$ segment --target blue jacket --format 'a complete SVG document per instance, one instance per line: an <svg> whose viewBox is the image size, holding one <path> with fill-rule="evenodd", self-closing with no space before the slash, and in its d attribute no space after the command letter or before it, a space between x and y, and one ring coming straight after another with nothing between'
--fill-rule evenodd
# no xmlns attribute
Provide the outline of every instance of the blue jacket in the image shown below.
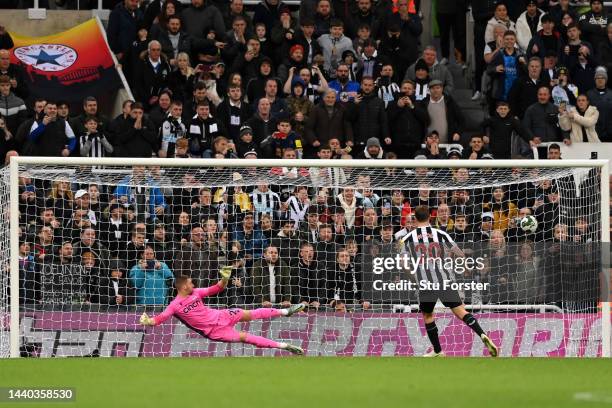
<svg viewBox="0 0 612 408"><path fill-rule="evenodd" d="M244 254L250 254L253 260L255 260L262 257L264 248L266 248L268 244L267 240L260 229L254 229L251 236L246 237L243 229L240 229L233 232L233 239L237 241L241 244Z"/></svg>
<svg viewBox="0 0 612 408"><path fill-rule="evenodd" d="M129 277L132 281L133 286L136 288L136 304L142 305L147 304L166 304L169 286L166 281L170 279L174 282L174 276L172 272L165 263L161 262L161 269L143 269L137 264L133 266L129 273Z"/></svg>
<svg viewBox="0 0 612 408"><path fill-rule="evenodd" d="M147 183L149 186L149 212L152 220L156 220L155 209L156 207L161 206L166 207L165 199L160 188L154 185L154 181L147 177ZM128 196L128 202L131 206L135 204L135 198L131 183L131 175L122 180L115 190L114 195L117 200L122 196Z"/></svg>

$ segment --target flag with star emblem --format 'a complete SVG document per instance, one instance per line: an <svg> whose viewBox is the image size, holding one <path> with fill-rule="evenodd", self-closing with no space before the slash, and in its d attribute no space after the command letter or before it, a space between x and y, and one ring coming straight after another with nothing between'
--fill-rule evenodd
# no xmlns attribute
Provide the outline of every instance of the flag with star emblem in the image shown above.
<svg viewBox="0 0 612 408"><path fill-rule="evenodd" d="M22 67L29 85L31 101L40 96L55 101L61 100L69 102L75 107L79 107L85 96L95 96L102 106L114 104L115 91L124 88L125 82L116 68L101 25L97 19L92 19L67 31L43 37L27 37L14 32L10 33L15 44L11 52L11 62Z"/></svg>

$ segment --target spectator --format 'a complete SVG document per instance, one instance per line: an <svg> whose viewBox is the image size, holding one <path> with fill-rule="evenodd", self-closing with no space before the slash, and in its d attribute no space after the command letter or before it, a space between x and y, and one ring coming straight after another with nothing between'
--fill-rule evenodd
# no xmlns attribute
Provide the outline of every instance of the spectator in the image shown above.
<svg viewBox="0 0 612 408"><path fill-rule="evenodd" d="M246 47L246 52L238 55L233 62L230 72L236 72L241 74L245 81L255 78L259 75L261 65L264 59L269 59L265 55L261 54L261 44L257 38L249 38Z"/></svg>
<svg viewBox="0 0 612 408"><path fill-rule="evenodd" d="M516 28L515 24L508 15L508 8L504 2L498 2L496 6L495 5L494 16L488 21L485 33L485 43L489 43L495 40L494 33L494 27L498 25L503 25L506 29L506 31L511 31L516 32Z"/></svg>
<svg viewBox="0 0 612 408"><path fill-rule="evenodd" d="M144 14L144 28L148 30L150 34L150 38L153 39L159 40L159 34L166 29L170 17L175 16L179 16L179 13L181 4L177 3L173 0L154 0L149 3Z"/></svg>
<svg viewBox="0 0 612 408"><path fill-rule="evenodd" d="M416 67L420 60L424 61L428 68L429 76L430 80L437 80L441 82L444 88L444 92L448 95L452 94L454 90L454 80L449 70L437 61L437 49L433 46L426 46L420 59L418 60L407 69L404 79L409 79L416 82Z"/></svg>
<svg viewBox="0 0 612 408"><path fill-rule="evenodd" d="M384 152L379 140L375 137L372 137L367 140L364 150L357 153L356 158L359 159L382 159L384 155Z"/></svg>
<svg viewBox="0 0 612 408"><path fill-rule="evenodd" d="M528 0L526 3L526 10L517 19L516 24L517 42L523 53L529 53L528 46L533 36L535 36L542 28L542 24L541 20L544 13L538 7L538 2L535 0Z"/></svg>
<svg viewBox="0 0 612 408"><path fill-rule="evenodd" d="M524 72L525 59L515 47L516 41L516 34L511 31L507 31L504 35L504 49L497 53L492 59L487 68L487 72L491 77L492 82L491 97L493 101L508 101L511 89L521 72Z"/></svg>
<svg viewBox="0 0 612 408"><path fill-rule="evenodd" d="M344 52L348 50L354 52L352 41L344 35L344 23L340 20L331 20L329 33L323 34L318 38L318 43L322 50L325 61L324 69L328 72L332 72L338 68L341 61L341 57ZM329 0L319 0L319 8L322 2L329 4Z"/></svg>
<svg viewBox="0 0 612 408"><path fill-rule="evenodd" d="M608 74L604 68L598 67L595 74L595 87L587 92L587 96L593 107L596 107L599 113L599 117L596 126L596 132L599 138L603 142L612 142L612 91L607 86Z"/></svg>
<svg viewBox="0 0 612 408"><path fill-rule="evenodd" d="M490 153L484 142L484 136L477 134L471 136L470 139L469 148L463 149L462 153L464 159L472 160L483 159L491 159L494 157Z"/></svg>
<svg viewBox="0 0 612 408"><path fill-rule="evenodd" d="M360 0L356 2L356 10L352 11L350 16L348 19L344 19L340 16L336 16L347 22L347 34L353 38L357 35L358 27L363 26L368 26L373 33L378 33L378 26L381 21L375 13L372 0Z"/></svg>
<svg viewBox="0 0 612 408"><path fill-rule="evenodd" d="M527 76L521 76L513 83L508 96L508 100L513 114L522 119L526 109L532 104L537 102L537 91L540 86L547 86L550 84L542 80L542 65L541 60L537 57L533 57L529 59L527 70Z"/></svg>
<svg viewBox="0 0 612 408"><path fill-rule="evenodd" d="M96 119L99 131L104 134L107 132L107 128L109 124L105 116L100 113L97 99L92 96L87 96L83 102L83 113L75 118L70 122L71 126L76 134L79 135L86 133L85 123L89 117L93 117ZM58 110L59 108L59 102L58 104Z"/></svg>
<svg viewBox="0 0 612 408"><path fill-rule="evenodd" d="M523 126L529 130L533 134L532 145L536 146L543 142L557 142L561 140L560 136L557 117L558 109L550 102L550 91L548 87L543 86L538 89L538 102L527 108L523 121Z"/></svg>
<svg viewBox="0 0 612 408"><path fill-rule="evenodd" d="M157 154L159 158L173 157L176 143L179 138L183 138L186 134L186 128L182 121L182 102L178 101L173 101L171 105L169 114L163 123L160 132L160 148Z"/></svg>
<svg viewBox="0 0 612 408"><path fill-rule="evenodd" d="M143 166L133 166L133 170L132 175L125 178L118 185L113 194L116 201L124 205L128 204L134 206L136 219L141 222L145 220L153 221L158 217L162 217L166 209L166 201L161 190L146 173L146 168Z"/></svg>
<svg viewBox="0 0 612 408"><path fill-rule="evenodd" d="M496 187L492 188L491 201L483 204L483 212L491 212L493 215L493 229L505 232L508 228L511 219L515 218L518 214L518 209L515 203L509 200L505 196L506 193L503 187Z"/></svg>
<svg viewBox="0 0 612 408"><path fill-rule="evenodd" d="M510 109L507 102L499 101L497 105L495 116L486 119L482 122L481 127L485 135L485 140L492 155L497 159L508 159L512 158L513 147L515 144L512 138L514 134L518 135L525 143L529 144L532 138L530 131L524 127L519 119L510 114Z"/></svg>
<svg viewBox="0 0 612 408"><path fill-rule="evenodd" d="M151 121L144 114L143 104L135 103L130 105L124 105L124 113L121 120L117 121L116 126L116 150L115 155L121 157L151 157L157 144L157 135L155 127ZM128 116L126 114L128 106L130 106Z"/></svg>
<svg viewBox="0 0 612 408"><path fill-rule="evenodd" d="M165 263L158 261L152 248L148 245L143 252L141 260L130 269L129 276L136 291L135 300L135 304L140 305L164 305L168 303L169 290L172 286L174 280L174 276L172 272Z"/></svg>
<svg viewBox="0 0 612 408"><path fill-rule="evenodd" d="M251 17L247 13L244 8L244 4L243 0L231 0L229 6L229 11L226 13L224 13L224 23L226 28L232 26L235 21L237 17L244 18L246 33L251 33L253 30L253 23Z"/></svg>
<svg viewBox="0 0 612 408"><path fill-rule="evenodd" d="M430 95L423 100L422 104L427 110L430 125L427 130L430 133L435 130L438 134L440 139L440 143L459 142L461 138L460 133L464 124L464 119L460 109L452 97L448 94L444 95L444 88L443 83L439 80L432 80L429 84Z"/></svg>
<svg viewBox="0 0 612 408"><path fill-rule="evenodd" d="M301 221L298 227L298 233L300 242L305 242L315 244L318 242L319 230L320 223L319 218L319 212L318 207L313 205L308 208L306 212L306 219Z"/></svg>
<svg viewBox="0 0 612 408"><path fill-rule="evenodd" d="M203 101L198 103L195 117L190 122L188 135L189 139L189 150L191 155L195 157L203 157L208 158L212 157L212 141L221 134L221 127L217 120L210 116L210 109L207 101Z"/></svg>
<svg viewBox="0 0 612 408"><path fill-rule="evenodd" d="M597 135L596 126L599 117L599 113L596 107L590 105L588 97L584 94L580 94L577 99L576 110L568 110L562 105L559 110L559 124L562 130L569 132L569 138L564 138L564 143L568 145L575 143L600 143L601 141Z"/></svg>
<svg viewBox="0 0 612 408"><path fill-rule="evenodd" d="M68 122L57 117L57 105L53 102L48 102L44 109L45 114L43 118L35 121L29 131L28 141L31 145L30 151L39 156L61 156L65 157L69 156L76 147L77 139L73 131Z"/></svg>
<svg viewBox="0 0 612 408"><path fill-rule="evenodd" d="M126 276L126 269L124 263L118 259L111 259L108 271L110 273L106 276L100 276L97 291L92 298L92 303L98 303L103 305L116 306L124 306L133 304L135 293L130 281Z"/></svg>
<svg viewBox="0 0 612 408"><path fill-rule="evenodd" d="M215 97L213 94L212 89L203 81L197 81L193 90L192 97L184 103L182 117L184 123L188 123L196 116L198 103L203 102L207 102L209 107L209 111L212 116L216 114L214 101Z"/></svg>
<svg viewBox="0 0 612 408"><path fill-rule="evenodd" d="M293 84L291 94L286 101L288 107L288 111L291 117L295 127L295 131L301 136L303 137L305 132L305 125L314 107L313 102L311 102L306 92L306 85L302 79L298 77Z"/></svg>
<svg viewBox="0 0 612 408"><path fill-rule="evenodd" d="M191 54L194 48L198 49L202 47L197 41L194 42L190 36L184 31L182 31L180 16L170 16L165 27L161 30L157 36L150 36L152 38L160 43L162 52L166 57L171 68L176 69L178 65L177 63L178 55L183 52L189 55Z"/></svg>
<svg viewBox="0 0 612 408"><path fill-rule="evenodd" d="M221 12L214 5L204 5L205 0L191 0L191 5L182 11L181 16L184 26L184 30L193 38L202 40L207 39L206 46L216 45L224 40L225 30L225 26Z"/></svg>
<svg viewBox="0 0 612 408"><path fill-rule="evenodd" d="M581 30L584 35L586 41L593 45L595 44L599 44L608 40L607 31L607 26L610 21L608 13L604 9L602 0L591 0L590 3L591 7L590 11L581 15L578 21Z"/></svg>
<svg viewBox="0 0 612 408"><path fill-rule="evenodd" d="M290 219L285 219L280 221L280 230L270 241L272 246L277 247L281 259L285 260L288 265L293 266L298 263L300 249L299 244L300 244L299 235L294 226L294 222Z"/></svg>
<svg viewBox="0 0 612 408"><path fill-rule="evenodd" d="M612 72L612 21L608 23L607 30L607 39L599 44L597 51L597 55L602 64L606 69L607 72Z"/></svg>
<svg viewBox="0 0 612 408"><path fill-rule="evenodd" d="M486 43L485 38L485 32L488 24L488 20L493 17L496 4L495 0L472 0L471 4L472 8L472 15L474 19L474 30L473 34L474 38L475 70L474 79L475 77L474 93L471 100L479 100L482 94L482 79L486 65L483 56ZM496 41L494 36L492 41Z"/></svg>
<svg viewBox="0 0 612 408"><path fill-rule="evenodd" d="M193 94L197 77L194 70L190 64L190 58L188 54L184 52L180 52L176 58L176 70L171 72L168 79L169 87L175 100L178 100L184 103L188 101L189 96Z"/></svg>
<svg viewBox="0 0 612 408"><path fill-rule="evenodd" d="M558 0L558 4L551 6L549 10L549 15L553 18L554 22L557 27L561 26L564 15L568 14L572 17L574 21L578 21L578 16L576 12L574 7L570 4L570 0Z"/></svg>
<svg viewBox="0 0 612 408"><path fill-rule="evenodd" d="M315 28L314 37L319 38L323 36L331 33L331 30L334 24L342 23L346 20L338 19L334 20L333 16L333 12L330 0L317 0L316 12L314 16Z"/></svg>
<svg viewBox="0 0 612 408"><path fill-rule="evenodd" d="M10 33L7 32L4 26L0 26L0 50L8 50L13 48L14 47L14 43L11 37Z"/></svg>
<svg viewBox="0 0 612 408"><path fill-rule="evenodd" d="M105 134L98 130L99 126L97 119L94 117L90 117L85 120L86 133L80 135L79 139L80 155L83 157L89 157L102 158L113 153L114 149L110 142L107 139Z"/></svg>
<svg viewBox="0 0 612 408"><path fill-rule="evenodd" d="M149 110L158 103L159 98L161 91L168 87L168 79L171 69L165 56L161 55L161 45L158 41L154 40L148 43L148 51L140 59L138 70L140 74L136 79L135 93L138 99L142 101Z"/></svg>
<svg viewBox="0 0 612 408"><path fill-rule="evenodd" d="M371 138L377 138L387 146L391 144L391 139L389 133L389 128L384 103L376 94L374 81L372 77L364 77L362 80L362 93L355 96L354 120L355 126L354 145L358 148L365 146L367 140Z"/></svg>
<svg viewBox="0 0 612 408"><path fill-rule="evenodd" d="M360 88L359 83L349 80L349 66L344 63L340 63L336 70L336 79L330 82L329 85L330 88L336 91L336 99L344 103L351 101L353 101L358 92L359 88Z"/></svg>
<svg viewBox="0 0 612 408"><path fill-rule="evenodd" d="M271 116L271 102L266 98L261 98L258 103L257 112L245 123L253 130L253 139L255 143L260 145L265 157L272 157L272 153L269 148L269 146L266 148L261 147L261 143L273 133L276 129L276 119Z"/></svg>
<svg viewBox="0 0 612 408"><path fill-rule="evenodd" d="M254 261L262 257L264 248L268 246L268 244L260 230L255 228L254 219L254 214L250 212L243 213L242 226L237 228L233 235L233 240L238 241L243 249L245 255L244 256L248 267L252 266Z"/></svg>
<svg viewBox="0 0 612 408"><path fill-rule="evenodd" d="M206 233L202 227L195 225L191 230L189 242L183 243L180 248L176 252L176 257L173 264L175 275L185 275L189 276L197 283L199 287L207 287L214 283L216 279L217 263L217 251L213 249L218 245L218 242L206 241Z"/></svg>
<svg viewBox="0 0 612 408"><path fill-rule="evenodd" d="M563 64L571 70L574 67L580 63L579 58L592 60L593 56L593 49L591 44L582 40L580 28L577 24L573 23L567 27L567 42L564 48L563 47L562 60Z"/></svg>
<svg viewBox="0 0 612 408"><path fill-rule="evenodd" d="M29 134L31 128L34 123L43 119L44 115L45 117L44 111L47 101L45 98L36 98L33 104L33 117L21 123L18 128L15 137L17 143L22 146L22 153L26 153L32 155L34 154L32 150L32 145L27 143L27 138Z"/></svg>
<svg viewBox="0 0 612 408"><path fill-rule="evenodd" d="M377 93L379 98L381 98L385 103L385 108L388 109L390 103L394 101L396 95L400 92L400 88L398 84L394 82L394 78L393 65L389 63L385 63L381 65L381 73L376 81L376 85L378 89Z"/></svg>
<svg viewBox="0 0 612 408"><path fill-rule="evenodd" d="M349 252L345 249L340 249L337 253L336 263L333 271L328 274L327 283L328 293L327 297L329 306L335 308L336 311L346 311L347 304L351 305L360 304L364 310L370 309L370 302L363 300L363 296L361 289L362 276L356 270L354 264L350 262L350 257Z"/></svg>
<svg viewBox="0 0 612 408"><path fill-rule="evenodd" d="M241 135L241 128L253 114L252 107L243 100L241 86L231 85L229 86L227 96L221 104L217 108L217 115L220 125L225 129L227 129L227 134L236 144L239 140Z"/></svg>
<svg viewBox="0 0 612 408"><path fill-rule="evenodd" d="M412 158L418 149L425 135L425 129L428 123L429 118L427 113L423 108L421 104L418 104L414 95L414 83L409 80L404 80L401 85L400 93L395 101L390 102L388 106L388 114L390 126L390 133L392 140L392 150L398 154L399 158L404 159Z"/></svg>
<svg viewBox="0 0 612 408"><path fill-rule="evenodd" d="M8 150L14 149L16 147L15 142L12 136L16 134L18 130L18 126L26 120L27 116L27 109L24 101L13 93L9 77L5 75L0 75L0 118L4 120L5 137L0 139L3 143L2 156L4 156Z"/></svg>
<svg viewBox="0 0 612 408"><path fill-rule="evenodd" d="M264 307L271 307L275 304L281 304L282 307L287 307L293 302L292 285L293 278L289 267L279 256L278 248L271 245L266 247L263 259L259 259L254 263L251 275L252 279L254 302L260 304Z"/></svg>
<svg viewBox="0 0 612 408"><path fill-rule="evenodd" d="M455 57L457 64L462 65L465 63L466 53L466 36L465 17L467 6L465 0L440 0L437 4L437 11L436 15L438 24L440 31L442 58L440 64L447 65L450 59L450 35L452 30L455 52Z"/></svg>
<svg viewBox="0 0 612 408"><path fill-rule="evenodd" d="M263 0L255 6L253 20L253 24L263 23L266 29L266 32L271 32L274 25L276 21L279 21L281 11L287 8L287 6L279 0Z"/></svg>
<svg viewBox="0 0 612 408"><path fill-rule="evenodd" d="M139 9L139 0L126 0L118 4L112 11L109 17L108 26L106 31L110 48L116 56L120 64L125 65L127 61L126 57L131 47L132 43L136 40L138 31L143 23L144 16L143 12ZM127 70L129 72L131 67Z"/></svg>
<svg viewBox="0 0 612 408"><path fill-rule="evenodd" d="M318 264L315 258L315 254L313 245L304 241L300 246L298 263L297 265L298 277L299 299L300 303L305 303L316 310L320 307L322 302L325 302L326 293L324 288L322 288L321 282L324 282L326 277L325 271L320 269Z"/></svg>
<svg viewBox="0 0 612 408"><path fill-rule="evenodd" d="M578 95L578 88L574 84L570 82L569 74L567 68L563 66L558 66L556 69L556 77L553 83L555 84L551 93L553 100L553 102L557 107L564 103L571 106L575 106L576 102L576 98Z"/></svg>
<svg viewBox="0 0 612 408"><path fill-rule="evenodd" d="M529 43L526 48L526 52L528 59L534 56L538 56L540 59L544 59L546 55L550 52L558 56L563 52L563 41L560 37L560 34L554 30L555 24L553 17L549 14L544 14L541 18L542 29L533 35Z"/></svg>
<svg viewBox="0 0 612 408"><path fill-rule="evenodd" d="M96 231L94 228L90 227L83 229L80 235L80 239L73 245L74 255L77 257L82 257L85 252L89 252L94 255L99 265L104 268L108 267L110 258L110 254L106 246L98 241Z"/></svg>
<svg viewBox="0 0 612 408"><path fill-rule="evenodd" d="M379 79L382 68L382 61L376 48L376 43L373 39L364 40L363 50L359 57L359 68L357 74L357 78L360 82L365 77L372 77L376 81Z"/></svg>

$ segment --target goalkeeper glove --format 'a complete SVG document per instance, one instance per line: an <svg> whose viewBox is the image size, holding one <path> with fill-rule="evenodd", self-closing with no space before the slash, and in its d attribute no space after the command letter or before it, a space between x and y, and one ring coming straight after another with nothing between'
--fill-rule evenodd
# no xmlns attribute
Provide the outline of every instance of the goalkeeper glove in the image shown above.
<svg viewBox="0 0 612 408"><path fill-rule="evenodd" d="M232 267L230 266L225 266L220 270L220 274L222 278L222 280L226 285L229 281L230 277L232 273Z"/></svg>
<svg viewBox="0 0 612 408"><path fill-rule="evenodd" d="M153 326L155 325L155 321L154 319L149 317L146 313L143 313L141 317L140 318L140 324L142 325L149 326Z"/></svg>

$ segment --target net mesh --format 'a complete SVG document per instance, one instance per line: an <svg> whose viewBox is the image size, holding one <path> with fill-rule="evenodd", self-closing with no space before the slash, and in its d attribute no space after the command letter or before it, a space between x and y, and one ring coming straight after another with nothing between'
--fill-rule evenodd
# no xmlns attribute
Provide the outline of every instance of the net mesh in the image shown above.
<svg viewBox="0 0 612 408"><path fill-rule="evenodd" d="M225 291L204 301L216 308L285 307L302 301L308 305L307 312L290 318L239 323L237 329L301 345L311 355L421 355L431 347L419 311L421 274L391 261L409 252L402 240L415 228L414 209L427 204L432 226L446 232L463 251L464 264L439 267L484 328L501 347L502 355L539 355L582 356L599 355L601 347L601 315L599 311L601 231L600 176L597 168L497 168L493 169L355 168L347 164L336 168L195 167L65 166L29 165L19 168L21 355L33 356L273 355L279 351L259 350L248 345L216 343L191 331L175 319L145 331L137 322L143 310L154 316L174 297L173 278L188 274L200 288L218 282L220 266L233 266L233 280ZM449 355L483 355L485 349L472 331L436 304L437 324L443 349ZM8 179L5 171L0 192L2 204L0 237L2 265L8 263ZM7 311L8 274L3 267L0 316ZM0 326L2 354L8 351L7 327ZM533 230L523 219L533 215L538 226ZM476 263L465 267L467 257Z"/></svg>
<svg viewBox="0 0 612 408"><path fill-rule="evenodd" d="M10 346L9 339L9 266L10 254L9 219L9 206L10 184L8 168L0 169L0 177L2 181L0 185L0 221L1 228L0 229L0 358L9 357Z"/></svg>

